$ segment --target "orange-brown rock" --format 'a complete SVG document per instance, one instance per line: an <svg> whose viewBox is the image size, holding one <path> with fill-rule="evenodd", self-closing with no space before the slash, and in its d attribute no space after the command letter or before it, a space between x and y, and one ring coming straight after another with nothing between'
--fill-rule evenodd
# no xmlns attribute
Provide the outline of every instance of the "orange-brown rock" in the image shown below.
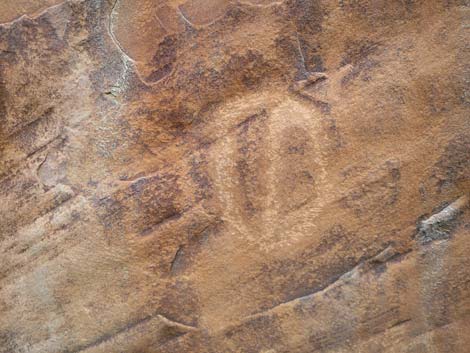
<svg viewBox="0 0 470 353"><path fill-rule="evenodd" d="M470 351L470 183L469 56L470 4L465 0L80 0L2 0L0 12L0 353L380 353L466 353Z"/></svg>

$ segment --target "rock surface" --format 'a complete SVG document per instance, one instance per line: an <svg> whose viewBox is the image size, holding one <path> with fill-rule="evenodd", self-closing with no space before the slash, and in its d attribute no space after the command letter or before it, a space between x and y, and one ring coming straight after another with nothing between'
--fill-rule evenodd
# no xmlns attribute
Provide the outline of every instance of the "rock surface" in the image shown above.
<svg viewBox="0 0 470 353"><path fill-rule="evenodd" d="M470 346L470 177L469 62L470 8L467 0L66 0L1 0L0 9L0 353L140 353L145 352L270 353L355 352L362 353L467 353Z"/></svg>

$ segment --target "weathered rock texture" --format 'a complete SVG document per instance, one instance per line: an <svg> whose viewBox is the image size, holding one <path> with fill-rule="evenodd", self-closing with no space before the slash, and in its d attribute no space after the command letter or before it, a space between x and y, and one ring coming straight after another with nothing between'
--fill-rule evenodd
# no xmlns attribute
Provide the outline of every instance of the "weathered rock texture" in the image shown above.
<svg viewBox="0 0 470 353"><path fill-rule="evenodd" d="M467 0L66 0L2 0L0 4L0 277L0 353L138 353L149 352L274 353L333 352L466 353L470 351L470 177L469 62L470 8Z"/></svg>

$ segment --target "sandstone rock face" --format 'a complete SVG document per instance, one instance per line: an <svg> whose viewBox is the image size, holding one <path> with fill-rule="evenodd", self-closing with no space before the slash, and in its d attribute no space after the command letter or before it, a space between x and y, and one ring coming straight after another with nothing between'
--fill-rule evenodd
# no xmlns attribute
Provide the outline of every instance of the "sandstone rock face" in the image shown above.
<svg viewBox="0 0 470 353"><path fill-rule="evenodd" d="M0 353L137 353L150 352L233 353L377 353L470 352L470 177L469 62L470 8L467 0L65 0L2 0L0 7L0 335Z"/></svg>

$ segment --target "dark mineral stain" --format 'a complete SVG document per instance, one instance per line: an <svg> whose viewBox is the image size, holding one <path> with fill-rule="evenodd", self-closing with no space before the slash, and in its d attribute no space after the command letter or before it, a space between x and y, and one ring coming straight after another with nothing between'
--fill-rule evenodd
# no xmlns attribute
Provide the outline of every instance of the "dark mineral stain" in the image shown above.
<svg viewBox="0 0 470 353"><path fill-rule="evenodd" d="M6 353L17 352L19 348L16 343L16 334L10 331L6 331L2 330L1 332L0 330L0 353Z"/></svg>
<svg viewBox="0 0 470 353"><path fill-rule="evenodd" d="M157 82L171 73L173 65L171 63L167 64L166 64L162 67L155 70L148 76L147 75L146 81L151 82Z"/></svg>
<svg viewBox="0 0 470 353"><path fill-rule="evenodd" d="M442 155L434 166L431 178L433 181L439 192L441 192L449 188L455 187L457 184L470 181L470 134L461 134L450 141L447 145Z"/></svg>
<svg viewBox="0 0 470 353"><path fill-rule="evenodd" d="M105 227L110 230L133 232L143 235L147 235L165 222L180 218L189 205L180 205L177 200L181 195L181 191L178 187L177 182L177 176L172 174L162 173L162 174L141 178L134 182L126 188L117 191L113 194L104 198L98 202L99 215Z"/></svg>
<svg viewBox="0 0 470 353"><path fill-rule="evenodd" d="M178 42L176 36L166 36L162 42L160 43L156 52L152 59L151 64L156 67L153 71L146 79L150 82L154 82L158 81L168 75L172 70L175 62L177 58L177 50Z"/></svg>
<svg viewBox="0 0 470 353"><path fill-rule="evenodd" d="M343 66L347 64L351 64L355 65L367 58L371 55L377 53L379 48L380 44L379 42L374 42L367 40L363 40L359 41L352 41L347 43L345 52L342 60L340 66Z"/></svg>
<svg viewBox="0 0 470 353"><path fill-rule="evenodd" d="M140 235L142 236L146 236L153 233L153 232L164 224L178 219L182 217L183 213L178 211L174 209L169 208L167 209L162 209L161 213L160 213L158 218L157 221L141 231L140 230Z"/></svg>
<svg viewBox="0 0 470 353"><path fill-rule="evenodd" d="M354 41L346 43L346 48L340 66L344 66L350 64L353 66L350 72L342 78L341 82L344 87L353 80L363 74L363 80L369 80L369 72L374 68L379 66L379 62L371 57L379 52L380 43L366 40L361 41Z"/></svg>
<svg viewBox="0 0 470 353"><path fill-rule="evenodd" d="M195 191L196 197L196 202L201 200L208 199L212 196L212 184L207 171L208 166L207 162L206 157L203 152L195 154L191 157L191 168L190 173L191 179L195 182L197 186Z"/></svg>
<svg viewBox="0 0 470 353"><path fill-rule="evenodd" d="M237 139L238 149L238 158L236 162L236 170L241 193L240 196L243 211L248 218L252 218L257 213L261 211L263 207L263 203L262 196L265 191L265 187L261 179L263 174L262 172L264 163L264 158L262 152L262 140L260 138L264 124L265 112L263 112L249 117L239 124Z"/></svg>
<svg viewBox="0 0 470 353"><path fill-rule="evenodd" d="M323 61L321 55L321 47L319 46L317 38L318 34L322 32L322 25L325 14L325 11L322 7L321 2L317 1L301 0L289 0L287 3L289 17L294 20L298 38L298 44L304 60L305 68L307 72L324 71Z"/></svg>

